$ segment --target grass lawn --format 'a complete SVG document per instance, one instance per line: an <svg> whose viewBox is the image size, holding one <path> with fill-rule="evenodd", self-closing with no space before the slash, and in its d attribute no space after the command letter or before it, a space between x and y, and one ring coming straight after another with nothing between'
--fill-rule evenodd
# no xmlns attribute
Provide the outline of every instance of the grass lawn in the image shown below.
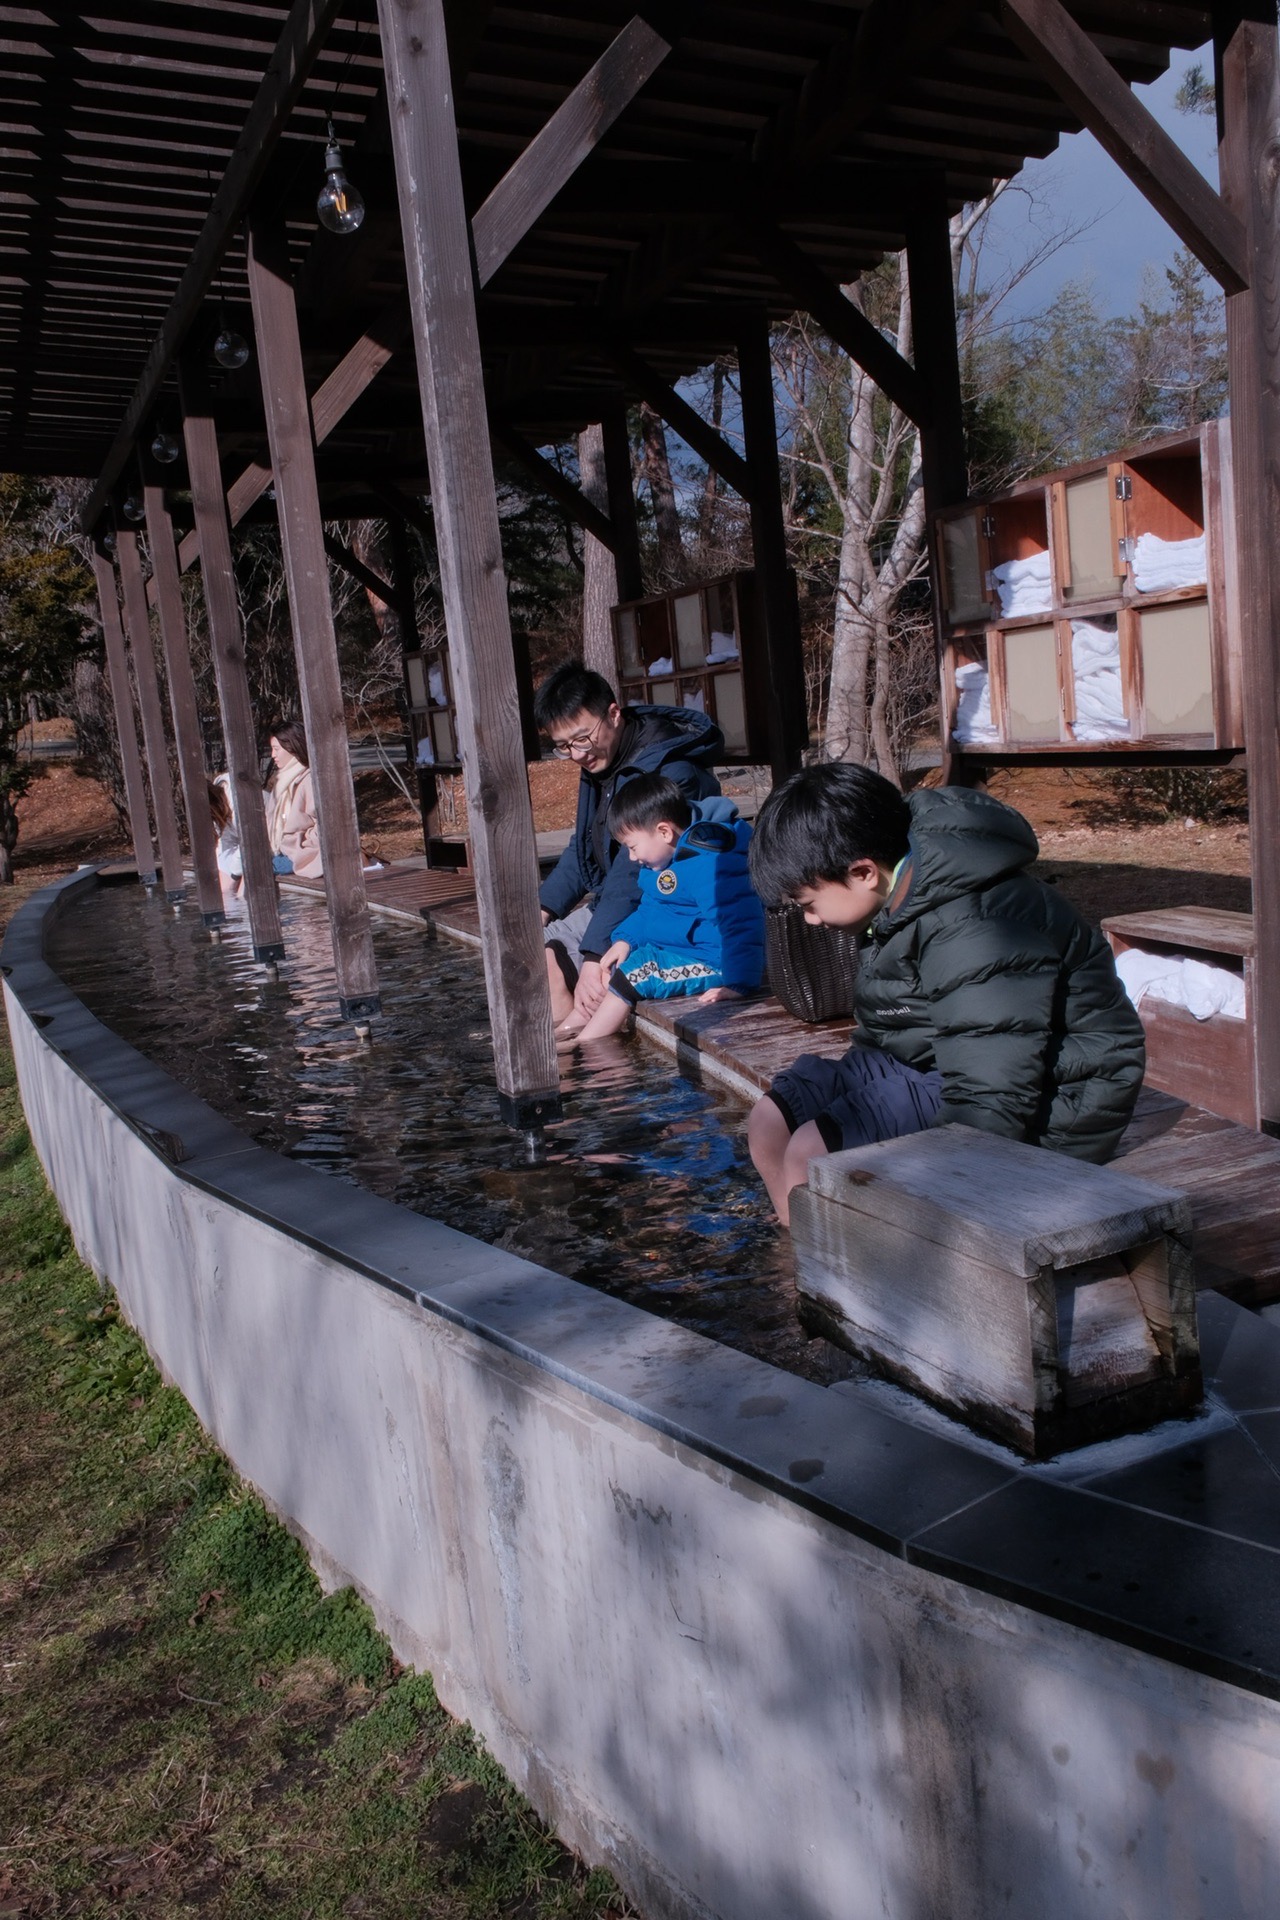
<svg viewBox="0 0 1280 1920"><path fill-rule="evenodd" d="M177 1916L449 1920L617 1917L630 1912L605 1873L588 1873L549 1835L469 1731L439 1708L429 1679L398 1667L366 1608L350 1590L323 1597L299 1548L206 1440L181 1395L163 1385L141 1346L76 1257L29 1144L6 1043L0 1061L0 1916Z"/></svg>

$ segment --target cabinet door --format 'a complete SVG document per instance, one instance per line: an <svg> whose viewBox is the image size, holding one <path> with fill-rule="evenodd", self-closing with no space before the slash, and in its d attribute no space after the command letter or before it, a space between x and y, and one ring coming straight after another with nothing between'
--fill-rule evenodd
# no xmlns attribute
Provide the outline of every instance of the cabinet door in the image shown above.
<svg viewBox="0 0 1280 1920"><path fill-rule="evenodd" d="M711 688L714 704L714 715L724 736L726 753L731 757L744 756L749 747L744 695L743 676L740 671L722 671L711 677Z"/></svg>
<svg viewBox="0 0 1280 1920"><path fill-rule="evenodd" d="M644 671L640 652L637 616L634 608L624 607L615 610L615 627L619 665L619 679L624 680L642 676Z"/></svg>
<svg viewBox="0 0 1280 1920"><path fill-rule="evenodd" d="M986 588L986 553L980 529L980 512L975 511L943 520L940 524L940 541L946 585L947 616L952 625L986 620L990 611L990 598Z"/></svg>
<svg viewBox="0 0 1280 1920"><path fill-rule="evenodd" d="M673 606L677 666L684 671L701 671L705 665L707 642L704 630L703 613L704 596L700 589L676 596Z"/></svg>
<svg viewBox="0 0 1280 1920"><path fill-rule="evenodd" d="M1058 741L1061 735L1058 654L1055 626L1051 623L1043 626L1007 630L1003 633L1004 679L1008 739L1014 744L1038 741Z"/></svg>
<svg viewBox="0 0 1280 1920"><path fill-rule="evenodd" d="M1111 473L1106 470L1064 483L1064 517L1067 545L1065 592L1068 600L1079 602L1114 597L1122 591L1123 577L1119 569L1118 537L1113 516L1114 487Z"/></svg>
<svg viewBox="0 0 1280 1920"><path fill-rule="evenodd" d="M1141 609L1138 628L1142 669L1145 730L1148 735L1214 735L1213 681L1208 604L1201 600Z"/></svg>

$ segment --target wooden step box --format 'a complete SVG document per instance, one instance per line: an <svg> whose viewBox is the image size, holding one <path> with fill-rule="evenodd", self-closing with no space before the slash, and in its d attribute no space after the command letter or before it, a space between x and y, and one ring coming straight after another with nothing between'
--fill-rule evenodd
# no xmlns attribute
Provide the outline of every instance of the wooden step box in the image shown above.
<svg viewBox="0 0 1280 1920"><path fill-rule="evenodd" d="M1229 442L1225 424L1211 422L1185 433L1154 440L1102 459L1022 482L1007 494L971 500L934 521L944 745L962 760L987 765L1023 758L1062 763L1140 755L1144 762L1227 755L1244 745ZM1204 538L1203 568L1184 581L1158 581L1143 536L1175 544L1189 573L1187 542ZM1001 601L1013 582L1000 570L1040 564L1044 583L1023 582L1019 603Z"/></svg>
<svg viewBox="0 0 1280 1920"><path fill-rule="evenodd" d="M1202 1392L1191 1255L1191 1214L1187 1196L1117 1172L962 1126L950 1125L812 1161L808 1187L792 1194L792 1220L801 1322L958 1419L1035 1459L1154 1424L1198 1406Z"/></svg>

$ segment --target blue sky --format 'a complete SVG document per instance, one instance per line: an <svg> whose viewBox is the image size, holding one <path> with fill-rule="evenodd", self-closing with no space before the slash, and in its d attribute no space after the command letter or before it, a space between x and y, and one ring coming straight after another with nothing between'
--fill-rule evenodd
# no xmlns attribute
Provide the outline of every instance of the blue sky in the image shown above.
<svg viewBox="0 0 1280 1920"><path fill-rule="evenodd" d="M984 249L985 279L996 277L1011 264L1026 258L1040 233L1089 220L1089 231L1039 266L1014 290L1001 314L1013 320L1044 309L1064 283L1089 279L1099 311L1108 316L1133 312L1141 296L1144 271L1149 265L1158 271L1171 261L1178 244L1176 237L1089 133L1067 136L1046 160L1030 162L993 212ZM1168 74L1136 92L1177 143L1217 186L1216 131L1213 115L1179 115L1173 100L1187 67L1197 63L1212 75L1212 49L1207 47L1197 54L1174 52Z"/></svg>

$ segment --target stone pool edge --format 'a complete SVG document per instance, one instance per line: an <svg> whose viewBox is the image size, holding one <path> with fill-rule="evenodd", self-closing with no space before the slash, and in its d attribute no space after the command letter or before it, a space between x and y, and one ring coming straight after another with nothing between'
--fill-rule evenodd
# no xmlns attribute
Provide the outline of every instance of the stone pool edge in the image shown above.
<svg viewBox="0 0 1280 1920"><path fill-rule="evenodd" d="M951 1898L969 1881L976 1915L992 1895L973 1847L1016 1782L991 1780L964 1818L969 1834L935 1833L932 1862L903 1832L937 1826L937 1773L972 1775L980 1722L1002 1718L984 1680L984 1650L1015 1643L1036 1669L1072 1671L1076 1709L1108 1673L1103 1699L1164 1700L1156 1719L1231 1725L1280 1770L1280 1725L1263 1696L1280 1693L1280 1676L1039 1586L963 1547L987 1501L1089 1501L1087 1493L1038 1486L990 1458L836 1395L259 1147L95 1020L43 960L44 931L97 877L90 870L40 892L18 912L0 953L22 1092L37 1147L80 1248L228 1455L307 1542L328 1580L353 1579L404 1656L435 1671L445 1703L474 1721L507 1768L574 1846L609 1865L649 1913L816 1916L848 1911L849 1872L901 1885L903 1913L944 1870ZM923 1712L934 1733L915 1782L879 1783L879 1755L853 1729L872 1692L894 1747L920 1740L922 1701L910 1710L907 1668L939 1658L938 1636L986 1709L939 1742L936 1701ZM771 1852L742 1761L779 1745L769 1675L794 1669L786 1782L805 1781L789 1830ZM1027 1887L1063 1902L1053 1844L1026 1853ZM637 1743L622 1734L625 1711L657 1690L668 1718ZM775 1556L822 1570L814 1595ZM361 1333L362 1398L343 1382ZM847 1791L856 1775L869 1823L852 1818ZM730 1565L751 1585L735 1599L723 1587ZM816 1738L838 1698L848 1723ZM280 1429L272 1394L307 1430ZM822 1896L842 1858L841 1904ZM737 1724L758 1726L759 1742L740 1750ZM704 1790L687 1792L690 1756L697 1756ZM592 1704L565 1698L585 1672ZM735 1704L728 1727L719 1724L714 1696ZM989 1855L994 1872L1010 1846L1007 1832ZM659 1754L682 1786L653 1777ZM721 1543L710 1557L698 1537L705 1526ZM1025 1823L1011 1801L996 1826Z"/></svg>

